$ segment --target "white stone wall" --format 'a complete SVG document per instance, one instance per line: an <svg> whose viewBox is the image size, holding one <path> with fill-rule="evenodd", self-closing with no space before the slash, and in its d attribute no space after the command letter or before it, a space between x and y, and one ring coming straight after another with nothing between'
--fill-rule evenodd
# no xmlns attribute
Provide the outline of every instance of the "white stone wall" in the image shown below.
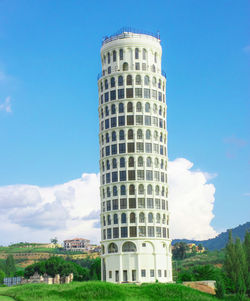
<svg viewBox="0 0 250 301"><path fill-rule="evenodd" d="M112 282L155 282L156 278L160 282L172 282L172 269L169 233L168 190L167 177L167 132L166 121L167 109L165 96L166 90L166 78L162 75L161 64L162 51L159 39L148 35L127 33L117 36L114 40L104 42L101 50L102 68L102 74L98 79L99 99L99 110L100 130L99 134L100 150L100 168L101 184L100 188L101 202L102 252L102 280ZM134 244L134 250L123 248L123 244L127 242ZM117 56L114 62L114 50ZM123 53L121 58L120 54L121 48ZM125 199L128 203L124 205Z"/></svg>

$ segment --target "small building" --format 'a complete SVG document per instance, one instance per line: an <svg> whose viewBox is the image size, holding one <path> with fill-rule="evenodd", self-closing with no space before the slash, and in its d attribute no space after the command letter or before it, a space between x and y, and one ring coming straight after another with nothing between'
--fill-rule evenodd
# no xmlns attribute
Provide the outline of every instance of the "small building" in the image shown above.
<svg viewBox="0 0 250 301"><path fill-rule="evenodd" d="M89 250L89 246L90 240L82 238L73 238L75 239L68 240L64 240L64 249L68 251L87 251Z"/></svg>

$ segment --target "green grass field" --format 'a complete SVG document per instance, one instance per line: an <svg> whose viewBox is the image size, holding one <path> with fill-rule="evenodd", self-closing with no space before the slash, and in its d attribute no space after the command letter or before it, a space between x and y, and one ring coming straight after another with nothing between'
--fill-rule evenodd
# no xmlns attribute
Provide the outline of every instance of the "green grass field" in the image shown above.
<svg viewBox="0 0 250 301"><path fill-rule="evenodd" d="M101 282L74 282L70 284L57 285L35 284L30 284L8 288L0 288L0 296L9 296L13 298L17 301L84 301L88 300L131 301L150 301L154 300L159 301L214 301L219 300L213 296L176 284L161 284L157 283L153 284L145 284L140 286L129 284L120 285Z"/></svg>

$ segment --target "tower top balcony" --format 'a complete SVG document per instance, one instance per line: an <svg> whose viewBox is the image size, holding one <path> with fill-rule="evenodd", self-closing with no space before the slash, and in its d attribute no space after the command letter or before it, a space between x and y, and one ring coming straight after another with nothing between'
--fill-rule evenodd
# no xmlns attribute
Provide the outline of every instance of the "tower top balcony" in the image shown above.
<svg viewBox="0 0 250 301"><path fill-rule="evenodd" d="M104 46L106 44L115 40L128 38L133 37L146 37L146 36L154 40L157 40L160 44L160 34L159 32L155 33L148 32L143 30L139 30L129 27L123 27L114 34L109 36L105 36L102 41L102 46Z"/></svg>

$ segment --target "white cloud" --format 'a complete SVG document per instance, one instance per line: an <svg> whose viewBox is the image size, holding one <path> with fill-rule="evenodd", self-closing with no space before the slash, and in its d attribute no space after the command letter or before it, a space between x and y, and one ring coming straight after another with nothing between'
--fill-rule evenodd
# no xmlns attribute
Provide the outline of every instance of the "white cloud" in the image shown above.
<svg viewBox="0 0 250 301"><path fill-rule="evenodd" d="M216 232L210 224L214 216L213 213L213 208L215 188L213 184L208 184L207 180L212 178L214 175L209 176L209 174L201 171L192 171L193 163L183 158L179 158L169 163L168 169L169 177L169 208L171 213L170 218L170 229L173 238L202 239L206 239L215 236Z"/></svg>
<svg viewBox="0 0 250 301"><path fill-rule="evenodd" d="M52 237L57 236L61 241L74 236L79 236L88 238L93 242L99 242L100 238L100 231L99 214L100 210L99 197L99 174L83 174L81 178L59 185L48 187L43 187L28 185L13 185L0 187L0 244L7 244L11 242L26 241L36 241L47 242ZM200 171L191 171L193 165L190 161L180 158L169 163L169 205L171 213L171 232L173 238L189 238L204 239L215 235L216 233L210 225L213 215L212 211L213 207L215 188L212 184L207 184L208 174Z"/></svg>
<svg viewBox="0 0 250 301"><path fill-rule="evenodd" d="M12 112L11 105L11 99L9 95L8 98L7 96L3 103L0 103L0 111L4 111L8 113L11 113ZM1 77L1 73L0 75Z"/></svg>

